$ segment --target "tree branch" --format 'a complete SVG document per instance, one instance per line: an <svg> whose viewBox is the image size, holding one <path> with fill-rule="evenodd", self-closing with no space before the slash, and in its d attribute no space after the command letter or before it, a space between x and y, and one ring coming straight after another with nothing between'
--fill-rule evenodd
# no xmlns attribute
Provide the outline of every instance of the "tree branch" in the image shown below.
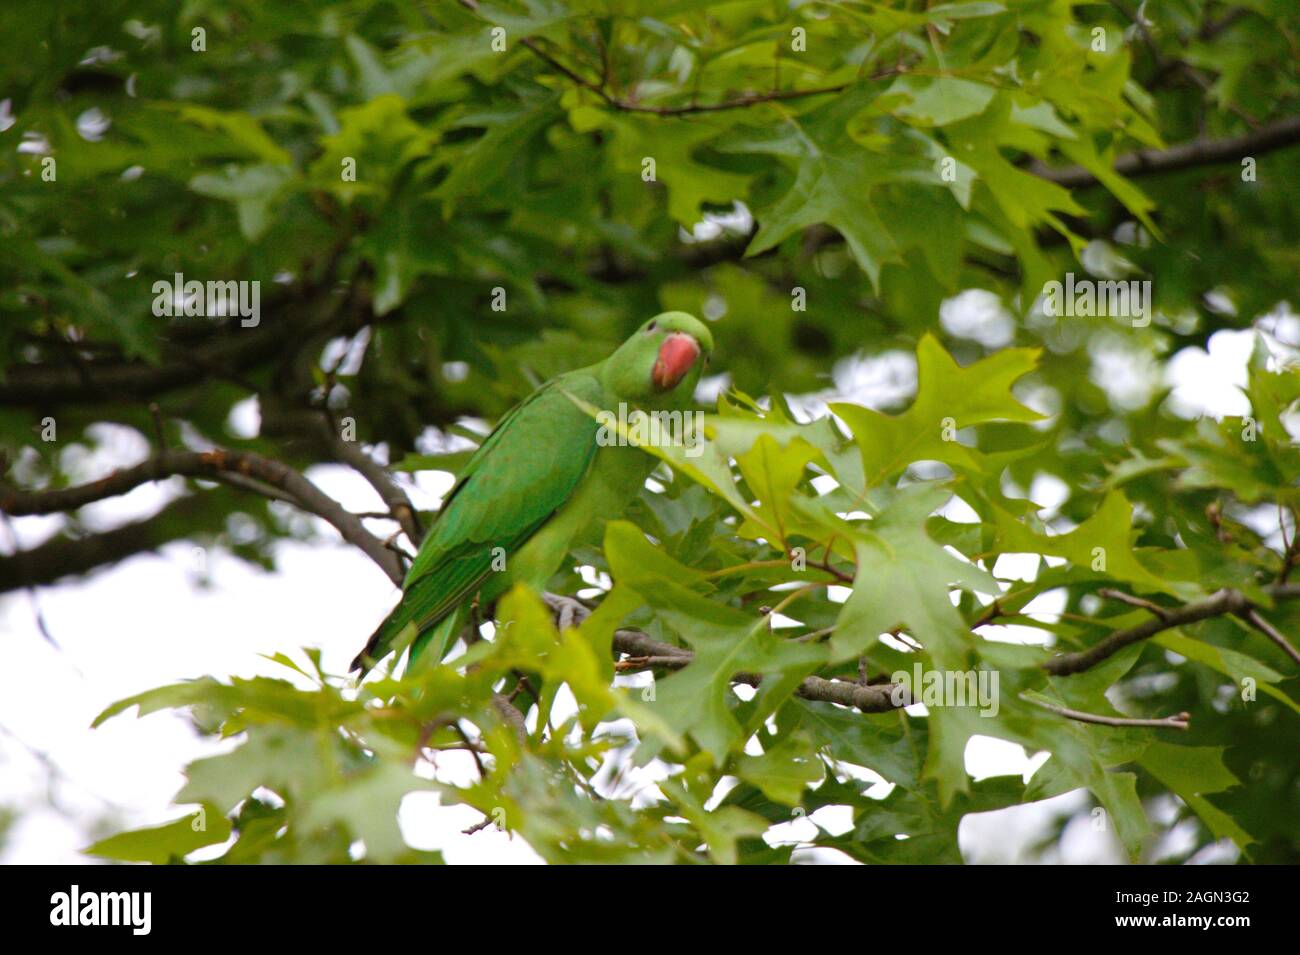
<svg viewBox="0 0 1300 955"><path fill-rule="evenodd" d="M1180 170L1197 166L1217 164L1237 160L1247 156L1257 156L1271 151L1300 143L1300 117L1289 117L1240 136L1220 139L1202 138L1175 145L1164 150L1144 149L1117 157L1113 167L1114 171L1129 177ZM1099 182L1094 174L1083 166L1054 167L1037 160L1026 168L1033 174L1068 188L1089 186Z"/></svg>
<svg viewBox="0 0 1300 955"><path fill-rule="evenodd" d="M618 111L666 116L679 116L692 114L733 110L768 102L791 100L842 92L861 80L807 89L774 90L760 93L748 93L730 100L707 104L694 103L677 106L657 106L641 104L629 99L617 97L610 93L602 83L585 79L547 52L533 38L526 38L520 42L539 59L577 85L595 94L610 107ZM877 71L869 78L878 79L893 76L905 71L903 66L894 66Z"/></svg>
<svg viewBox="0 0 1300 955"><path fill-rule="evenodd" d="M852 81L818 88L782 90L748 93L730 100L707 104L693 103L679 106L656 106L639 104L634 100L615 96L606 88L605 81L610 73L607 59L602 65L603 76L600 81L589 80L546 51L535 38L527 37L519 42L545 64L578 86L593 93L610 107L618 111L666 116L679 116L692 114L733 110L768 102L792 100L842 92L859 82L861 78ZM882 69L871 75L870 79L886 78L906 71L906 66L900 65ZM460 0L461 5L475 14L479 13L478 0Z"/></svg>
<svg viewBox="0 0 1300 955"><path fill-rule="evenodd" d="M1055 657L1045 663L1044 668L1050 675L1063 676L1083 672L1126 647L1166 630L1218 616L1233 614L1249 620L1249 614L1253 612L1258 616L1253 604L1238 590L1222 589L1209 597L1177 608L1161 608L1162 614L1133 627L1115 632L1085 650ZM1269 591L1274 600L1300 599L1300 587L1292 585L1274 585Z"/></svg>
<svg viewBox="0 0 1300 955"><path fill-rule="evenodd" d="M1064 676L1083 672L1126 647L1166 630L1227 614L1239 615L1300 663L1300 656L1285 637L1260 616L1253 603L1238 590L1224 589L1203 600L1175 608L1160 607L1145 601L1136 604L1158 614L1142 624L1115 632L1088 649L1054 657L1042 666L1052 676ZM809 676L795 692L805 699L839 703L867 712L886 712L900 707L892 701L896 683L869 685ZM630 658L617 667L623 672L652 668L680 669L690 664L694 655L690 650L660 641L636 629L619 629L613 635L613 650ZM548 593L544 597L562 627L580 624L591 611L577 599ZM1151 722L1113 722L1113 718L1071 713L1061 713L1072 719L1109 725L1174 725L1177 717ZM1300 599L1300 584L1275 584L1268 591L1274 600ZM739 673L732 676L732 681L758 686L762 675ZM909 705L911 700L906 698L901 705Z"/></svg>
<svg viewBox="0 0 1300 955"><path fill-rule="evenodd" d="M108 531L71 539L59 534L41 544L0 558L0 594L26 587L48 585L64 577L84 574L106 565L117 563L138 554L152 552L173 541L197 534L221 532L225 526L225 512L204 494L181 497L169 503L151 517L131 522Z"/></svg>
<svg viewBox="0 0 1300 955"><path fill-rule="evenodd" d="M1300 652L1271 624L1259 614L1258 610L1252 607L1244 616L1245 620L1276 644L1296 663L1300 665Z"/></svg>
<svg viewBox="0 0 1300 955"><path fill-rule="evenodd" d="M396 482L388 470L373 459L355 442L342 439L327 419L322 419L322 436L334 457L360 473L380 496L392 517L396 521L413 545L418 548L423 536L423 531L417 514L407 494Z"/></svg>
<svg viewBox="0 0 1300 955"><path fill-rule="evenodd" d="M1290 117L1241 136L1224 139L1197 139L1162 150L1146 149L1119 156L1114 165L1115 171L1128 177L1218 163L1260 154L1300 142L1300 117ZM650 106L612 95L601 81L587 79L550 54L532 37L520 41L532 54L572 82L596 95L611 108L621 111L673 116L738 109L767 102L796 99L842 92L864 79L806 90L777 90L744 94L731 100L709 104L692 103L680 106ZM1099 181L1092 172L1081 166L1054 167L1036 160L1027 169L1042 178L1070 188L1094 185ZM901 64L879 70L866 79L881 79L907 72L907 67ZM477 14L479 7L477 0L460 0L463 6ZM1145 38L1151 43L1145 24L1139 19ZM1234 18L1228 16L1223 25L1230 25ZM1151 44L1158 60L1160 55Z"/></svg>
<svg viewBox="0 0 1300 955"><path fill-rule="evenodd" d="M1169 717L1144 719L1139 718L1113 717L1076 710L1021 695L1020 699L1033 705L1071 720L1092 724L1119 727L1174 728L1184 730L1189 729L1190 715L1185 712Z"/></svg>
<svg viewBox="0 0 1300 955"><path fill-rule="evenodd" d="M1114 600L1147 610L1160 619L1166 619L1167 609L1149 600L1112 588L1102 588L1097 591L1098 596Z"/></svg>
<svg viewBox="0 0 1300 955"><path fill-rule="evenodd" d="M796 690L796 695L809 700L836 703L870 713L888 712L911 704L912 700L904 691L901 704L894 703L894 694L897 684L887 683L868 685L813 676L804 679ZM690 650L657 641L640 631L623 629L615 632L613 644L615 651L652 667L675 670L684 668L692 662L694 655ZM762 681L762 674L742 673L733 674L731 681L757 687ZM635 668L625 666L622 672L627 672Z"/></svg>
<svg viewBox="0 0 1300 955"><path fill-rule="evenodd" d="M895 684L888 683L869 685L810 676L804 679L795 691L796 695L808 700L836 703L870 713L889 712L911 704L912 700L904 693L901 704L894 703ZM619 629L613 635L614 651L635 658L652 658L668 669L680 669L692 663L694 655L690 650L657 640L637 629ZM591 612L585 605L573 598L547 593L543 598L556 614L576 626ZM731 677L733 682L756 686L761 683L762 674L738 673Z"/></svg>
<svg viewBox="0 0 1300 955"><path fill-rule="evenodd" d="M195 371L217 369L237 374L280 354L286 341L301 334L301 326L288 320L265 323L256 328L220 327L198 342L177 342L163 347L168 360L158 365L140 360L99 359L65 362L53 361L11 365L0 383L0 405L46 409L59 404L102 400L123 401L146 398L198 382Z"/></svg>
<svg viewBox="0 0 1300 955"><path fill-rule="evenodd" d="M123 494L142 484L175 476L203 478L250 489L249 479L264 483L290 496L299 507L331 524L347 542L357 547L377 564L396 585L401 586L404 576L398 557L365 528L360 518L349 512L296 471L284 464L249 452L216 449L211 451L165 450L133 467L115 471L101 479L70 488L27 491L0 485L0 511L13 516L54 513L74 510L89 503Z"/></svg>

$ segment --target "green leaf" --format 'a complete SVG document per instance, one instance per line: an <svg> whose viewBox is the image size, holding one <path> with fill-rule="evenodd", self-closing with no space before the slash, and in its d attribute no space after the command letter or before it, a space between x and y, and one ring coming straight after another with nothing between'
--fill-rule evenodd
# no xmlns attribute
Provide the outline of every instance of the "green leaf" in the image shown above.
<svg viewBox="0 0 1300 955"><path fill-rule="evenodd" d="M896 715L873 716L852 711L826 703L795 698L787 705L799 711L799 724L837 760L871 769L890 781L910 790L919 784L920 764L909 730L900 723L907 717Z"/></svg>
<svg viewBox="0 0 1300 955"><path fill-rule="evenodd" d="M737 776L757 787L772 800L791 806L799 805L804 791L809 785L820 781L824 776L824 768L809 740L790 735L758 757L743 754L737 758L735 769Z"/></svg>
<svg viewBox="0 0 1300 955"><path fill-rule="evenodd" d="M550 125L559 114L558 97L546 97L513 109L473 114L460 120L461 126L482 126L487 131L469 147L456 156L449 174L432 194L445 200L450 208L455 200L469 196L477 196L489 191L506 174L518 156L527 153L530 142L540 131Z"/></svg>
<svg viewBox="0 0 1300 955"><path fill-rule="evenodd" d="M1094 574L1097 578L1129 582L1143 589L1169 593L1189 599L1200 595L1201 588L1189 582L1169 580L1150 571L1140 562L1131 541L1133 533L1133 509L1121 491L1109 491L1104 497L1094 513L1074 530L1062 535L1049 536L1035 532L1003 510L994 506L997 530L997 546L1000 551L1047 554L1068 559L1080 572Z"/></svg>
<svg viewBox="0 0 1300 955"><path fill-rule="evenodd" d="M712 811L705 810L703 806L686 788L674 783L664 782L659 785L663 791L677 802L682 815L695 827L706 844L710 855L716 863L727 865L736 864L737 841L747 836L757 836L767 828L766 820L755 814L733 806L724 806Z"/></svg>
<svg viewBox="0 0 1300 955"><path fill-rule="evenodd" d="M1253 680L1262 691L1283 703L1295 712L1300 714L1300 705L1280 689L1270 684L1281 682L1283 675L1245 653L1209 644L1183 635L1176 630L1170 630L1155 636L1152 641L1175 653L1206 666L1229 677L1239 685L1246 680Z"/></svg>
<svg viewBox="0 0 1300 955"><path fill-rule="evenodd" d="M621 175L640 179L648 174L646 160L654 160L654 182L662 182L668 189L668 211L673 220L688 230L702 219L701 207L706 203L724 205L747 197L749 178L701 161L696 157L702 148L728 130L730 125L708 117L668 119L594 111L571 117L582 132L595 128L611 130L615 143L615 163Z"/></svg>
<svg viewBox="0 0 1300 955"><path fill-rule="evenodd" d="M409 792L437 790L437 784L416 777L409 768L395 763L385 762L371 770L357 775L341 785L322 792L306 806L299 822L308 831L331 825L342 825L355 837L364 842L367 861L380 863L393 862L409 851L403 839L397 820L397 814L402 800Z"/></svg>
<svg viewBox="0 0 1300 955"><path fill-rule="evenodd" d="M1035 368L1038 353L1034 349L1016 348L1002 350L965 368L958 366L930 333L923 336L917 348L918 378L917 395L912 405L900 415L887 415L856 405L836 403L830 409L848 425L861 452L868 487L879 484L917 460L938 460L959 469L979 473L984 469L980 452L957 441L956 430L992 421L1033 422L1043 417L1017 401L1010 390L1013 383Z"/></svg>
<svg viewBox="0 0 1300 955"><path fill-rule="evenodd" d="M788 138L780 151L792 151L798 158L795 179L788 191L774 204L758 211L759 229L745 253L752 256L768 250L801 229L818 224L830 225L843 235L854 258L870 278L873 286L879 287L882 266L902 261L898 245L872 205L872 191L883 184L908 182L942 185L930 162L893 151L871 154L852 139L847 130L848 120L870 102L862 93L850 91L803 116L787 116ZM772 151L769 144L740 141L727 146L731 151Z"/></svg>
<svg viewBox="0 0 1300 955"><path fill-rule="evenodd" d="M1155 743L1145 751L1140 762L1143 767L1183 800L1204 822L1216 838L1230 838L1242 849L1255 841L1234 819L1202 797L1240 785L1240 780L1222 763L1226 747L1197 747Z"/></svg>
<svg viewBox="0 0 1300 955"><path fill-rule="evenodd" d="M690 580L694 572L676 563L646 541L641 532L627 522L615 521L606 525L605 554L616 582L637 592L654 609L656 616L684 638L696 653L690 665L657 682L655 706L673 728L692 737L718 761L745 742L741 726L731 710L735 700L730 679L740 672L788 678L805 676L827 657L825 648L816 644L794 643L773 636L766 616L754 616L697 595L679 582ZM768 708L773 711L782 699L768 700Z"/></svg>
<svg viewBox="0 0 1300 955"><path fill-rule="evenodd" d="M324 787L329 780L329 767L322 761L332 746L332 741L318 733L285 727L259 727L253 729L246 740L231 752L195 760L186 769L187 782L176 796L176 802L210 804L227 813L259 787L270 788L286 798L303 797Z"/></svg>
<svg viewBox="0 0 1300 955"><path fill-rule="evenodd" d="M392 93L378 96L362 105L343 108L338 111L338 131L321 139L323 151L309 169L313 184L336 195L346 203L362 197L385 198L403 170L409 165L429 155L440 138L440 131L423 127L412 119L402 98Z"/></svg>
<svg viewBox="0 0 1300 955"><path fill-rule="evenodd" d="M221 175L204 173L190 179L190 188L201 195L227 200L235 203L241 233L251 241L260 238L270 226L276 205L284 199L291 190L293 174L286 166L263 164L247 166L227 166Z"/></svg>
<svg viewBox="0 0 1300 955"><path fill-rule="evenodd" d="M736 458L737 465L751 492L757 496L756 519L747 519L737 532L742 536L764 536L785 553L791 535L807 532L807 525L798 518L791 501L809 463L821 456L819 450L801 438L795 438L784 446L769 434L761 434L750 450Z"/></svg>
<svg viewBox="0 0 1300 955"><path fill-rule="evenodd" d="M123 862L140 862L164 864L182 859L191 852L203 847L223 843L231 836L232 822L210 807L205 806L196 811L165 825L124 832L101 840L82 850L86 854Z"/></svg>
<svg viewBox="0 0 1300 955"><path fill-rule="evenodd" d="M852 590L843 608L830 641L832 661L852 660L873 648L883 633L901 625L926 643L938 666L965 670L966 657L974 638L949 598L949 586L957 585L996 595L1001 590L986 570L959 560L926 534L925 517L951 497L949 491L936 485L913 485L900 490L882 517L846 532L852 537L858 565Z"/></svg>
<svg viewBox="0 0 1300 955"><path fill-rule="evenodd" d="M223 690L223 685L209 676L199 679L165 686L146 691L113 703L98 714L90 726L95 729L108 720L134 707L138 707L137 716L141 717L160 710L180 708L208 701L211 696Z"/></svg>
<svg viewBox="0 0 1300 955"><path fill-rule="evenodd" d="M1139 763L1176 793L1208 794L1222 791L1241 783L1227 768L1223 762L1225 747L1208 747L1186 746L1157 742L1147 747Z"/></svg>
<svg viewBox="0 0 1300 955"><path fill-rule="evenodd" d="M225 134L236 144L253 156L272 166L290 166L292 162L290 154L271 139L256 119L245 113L223 111L195 104L186 103L177 107L180 120L192 123L204 129L218 131Z"/></svg>
<svg viewBox="0 0 1300 955"><path fill-rule="evenodd" d="M979 114L988 106L996 93L995 87L951 77L934 78L915 76L904 76L898 78L882 96L882 104L896 102L900 104L887 107L896 116L919 126L944 126Z"/></svg>

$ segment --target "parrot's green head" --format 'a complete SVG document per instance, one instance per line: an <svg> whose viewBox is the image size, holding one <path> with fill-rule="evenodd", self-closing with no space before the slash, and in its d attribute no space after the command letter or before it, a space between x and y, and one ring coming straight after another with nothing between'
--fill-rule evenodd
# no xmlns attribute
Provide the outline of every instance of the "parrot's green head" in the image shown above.
<svg viewBox="0 0 1300 955"><path fill-rule="evenodd" d="M607 359L602 375L606 387L621 399L656 406L684 405L689 402L713 349L712 334L703 323L688 313L674 311L662 313L647 321Z"/></svg>

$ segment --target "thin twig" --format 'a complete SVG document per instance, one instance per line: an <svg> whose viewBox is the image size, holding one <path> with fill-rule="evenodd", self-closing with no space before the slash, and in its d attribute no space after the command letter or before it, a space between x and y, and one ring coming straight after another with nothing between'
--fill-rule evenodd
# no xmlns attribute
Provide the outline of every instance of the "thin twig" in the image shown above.
<svg viewBox="0 0 1300 955"><path fill-rule="evenodd" d="M1189 729L1190 715L1185 711L1174 716L1148 719L1138 718L1113 717L1076 710L1056 705L1021 695L1020 699L1048 711L1072 720L1085 723L1117 727L1171 728L1183 730Z"/></svg>
<svg viewBox="0 0 1300 955"><path fill-rule="evenodd" d="M1161 606L1149 600L1112 588L1101 588L1096 592L1101 597L1114 600L1147 610L1162 620L1166 619L1168 612L1167 608Z"/></svg>
<svg viewBox="0 0 1300 955"><path fill-rule="evenodd" d="M519 41L522 45L551 68L572 82L596 95L611 108L626 112L651 114L661 116L675 116L732 110L768 102L785 101L843 92L862 80L803 90L777 90L749 93L727 101L708 104L691 103L679 106L655 106L640 104L631 99L617 97L608 91L609 71L608 57L602 49L602 79L598 81L587 79L546 51L536 39L529 37ZM905 72L906 67L900 64L878 71L870 78L879 79ZM479 13L478 0L460 0L461 4L474 13Z"/></svg>
<svg viewBox="0 0 1300 955"><path fill-rule="evenodd" d="M691 658L681 655L665 655L663 656L632 656L615 662L615 671L619 673L629 673L658 668L673 669L682 669L691 662Z"/></svg>
<svg viewBox="0 0 1300 955"><path fill-rule="evenodd" d="M167 450L168 446L160 406L155 402L150 402L148 406L154 430L157 445L160 450Z"/></svg>
<svg viewBox="0 0 1300 955"><path fill-rule="evenodd" d="M361 474L383 500L389 511L413 545L418 547L423 537L423 531L417 514L407 494L396 482L389 471L372 458L354 442L343 439L337 432L326 417L322 421L322 436L336 458Z"/></svg>
<svg viewBox="0 0 1300 955"><path fill-rule="evenodd" d="M1283 634L1264 618L1260 614L1257 609L1251 608L1244 614L1244 619L1267 637L1283 650L1295 663L1300 664L1300 652L1287 640Z"/></svg>
<svg viewBox="0 0 1300 955"><path fill-rule="evenodd" d="M479 773L480 779L486 779L487 773L481 758L479 748L475 746L468 736L458 720L454 720L450 723L453 729L462 741L466 750L470 752Z"/></svg>
<svg viewBox="0 0 1300 955"><path fill-rule="evenodd" d="M472 835L487 828L494 823L494 819L490 816L485 815L483 820L463 830L461 834L468 835Z"/></svg>
<svg viewBox="0 0 1300 955"><path fill-rule="evenodd" d="M219 479L221 483L248 491L270 499L279 501L306 510L302 502L292 495L258 479L238 474L227 473Z"/></svg>
<svg viewBox="0 0 1300 955"><path fill-rule="evenodd" d="M830 574L842 583L853 584L856 575L845 572L839 570L829 563L829 558L825 558L819 563L814 563L810 566Z"/></svg>
<svg viewBox="0 0 1300 955"><path fill-rule="evenodd" d="M527 732L524 715L504 694L493 694L492 700L494 707L507 725L514 729L518 741L521 746L525 745L527 740Z"/></svg>
<svg viewBox="0 0 1300 955"><path fill-rule="evenodd" d="M1283 565L1278 576L1278 583L1286 583L1294 566L1300 563L1300 515L1295 510L1291 510L1293 521L1291 540L1287 542L1285 515L1279 503L1279 528L1283 544Z"/></svg>
<svg viewBox="0 0 1300 955"><path fill-rule="evenodd" d="M971 625L970 629L974 630L989 624L1002 614L1002 610L999 599L996 597Z"/></svg>

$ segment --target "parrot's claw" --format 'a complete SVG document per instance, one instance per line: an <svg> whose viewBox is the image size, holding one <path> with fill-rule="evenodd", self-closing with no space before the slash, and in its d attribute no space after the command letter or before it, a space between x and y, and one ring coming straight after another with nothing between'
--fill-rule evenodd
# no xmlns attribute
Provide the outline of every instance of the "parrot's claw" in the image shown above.
<svg viewBox="0 0 1300 955"><path fill-rule="evenodd" d="M557 628L562 631L580 624L592 612L577 598L561 595L546 593L544 599L555 614Z"/></svg>

